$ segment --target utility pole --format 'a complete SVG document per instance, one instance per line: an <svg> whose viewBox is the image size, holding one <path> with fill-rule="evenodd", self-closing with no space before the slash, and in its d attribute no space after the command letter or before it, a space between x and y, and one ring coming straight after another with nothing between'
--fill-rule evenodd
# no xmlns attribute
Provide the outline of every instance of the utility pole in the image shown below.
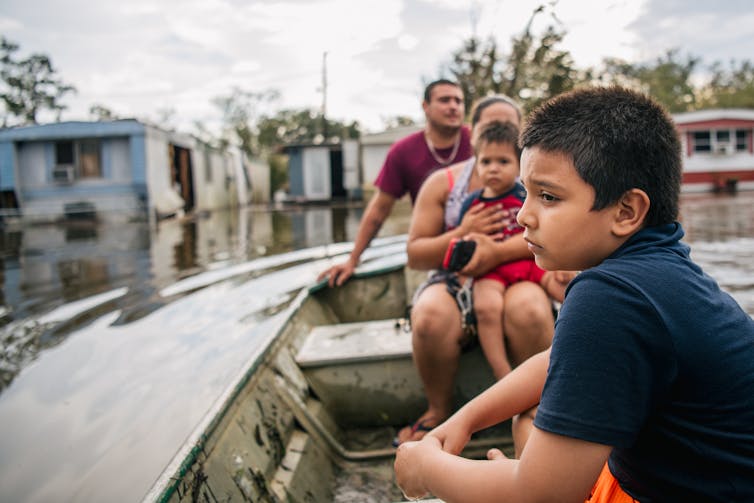
<svg viewBox="0 0 754 503"><path fill-rule="evenodd" d="M322 106L321 110L322 118L322 128L323 140L326 141L328 136L328 130L326 114L327 88L327 69L326 65L327 57L327 51L323 52L322 75Z"/></svg>

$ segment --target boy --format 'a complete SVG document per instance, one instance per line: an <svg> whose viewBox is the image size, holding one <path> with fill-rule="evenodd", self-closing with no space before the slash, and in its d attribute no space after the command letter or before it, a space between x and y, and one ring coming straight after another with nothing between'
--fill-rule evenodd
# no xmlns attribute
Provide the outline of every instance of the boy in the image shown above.
<svg viewBox="0 0 754 503"><path fill-rule="evenodd" d="M496 379L501 379L512 370L506 353L503 330L504 295L507 286L522 281L529 281L540 284L550 297L561 303L569 277L562 282L555 272L547 272L537 266L533 257L502 264L484 275L474 279L473 294L479 341L488 362ZM468 195L462 205L457 226L461 222L466 212L472 207L480 204L486 206L498 206L508 211L515 217L526 196L526 190L517 181L521 151L517 144L519 131L513 123L495 121L484 127L475 140L476 169L484 187ZM522 227L514 220L496 236L500 241L524 231Z"/></svg>
<svg viewBox="0 0 754 503"><path fill-rule="evenodd" d="M551 349L531 358L420 441L400 445L395 464L397 482L409 497L431 492L448 502L459 501L754 501L754 321L689 259L689 248L680 242L684 232L677 220L681 173L679 138L670 119L649 97L617 87L579 90L556 97L533 112L519 141L523 148L520 177L529 194L517 218L538 264L545 269L582 270L567 289ZM508 460L495 448L488 453L488 460L467 460L457 456L472 433L538 403L535 427L519 460Z"/></svg>

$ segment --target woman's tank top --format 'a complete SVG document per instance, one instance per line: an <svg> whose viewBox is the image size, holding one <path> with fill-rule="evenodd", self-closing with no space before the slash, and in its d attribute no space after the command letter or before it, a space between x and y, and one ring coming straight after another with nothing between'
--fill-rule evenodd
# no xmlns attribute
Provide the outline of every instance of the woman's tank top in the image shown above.
<svg viewBox="0 0 754 503"><path fill-rule="evenodd" d="M446 231L457 226L462 204L468 193L468 187L475 163L475 157L471 157L466 162L455 184L450 169L446 167L450 186L450 191L445 205L444 222Z"/></svg>

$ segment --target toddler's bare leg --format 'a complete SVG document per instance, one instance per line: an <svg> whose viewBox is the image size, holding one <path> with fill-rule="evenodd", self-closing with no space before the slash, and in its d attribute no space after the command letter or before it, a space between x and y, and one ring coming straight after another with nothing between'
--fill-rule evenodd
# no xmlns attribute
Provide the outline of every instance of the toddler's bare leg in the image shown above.
<svg viewBox="0 0 754 503"><path fill-rule="evenodd" d="M504 315L504 298L505 286L498 281L491 279L477 279L474 284L474 307L477 319L478 334L481 347L496 379L499 380L511 371L511 365L508 359L504 341L503 323Z"/></svg>

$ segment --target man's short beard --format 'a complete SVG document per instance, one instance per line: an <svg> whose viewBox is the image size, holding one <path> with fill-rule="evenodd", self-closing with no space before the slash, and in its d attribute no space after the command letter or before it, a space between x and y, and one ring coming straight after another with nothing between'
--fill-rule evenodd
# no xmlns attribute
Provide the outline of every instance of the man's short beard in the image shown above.
<svg viewBox="0 0 754 503"><path fill-rule="evenodd" d="M433 122L430 125L432 129L433 129L442 136L447 137L452 137L456 135L461 129L462 125L455 126L439 125Z"/></svg>

